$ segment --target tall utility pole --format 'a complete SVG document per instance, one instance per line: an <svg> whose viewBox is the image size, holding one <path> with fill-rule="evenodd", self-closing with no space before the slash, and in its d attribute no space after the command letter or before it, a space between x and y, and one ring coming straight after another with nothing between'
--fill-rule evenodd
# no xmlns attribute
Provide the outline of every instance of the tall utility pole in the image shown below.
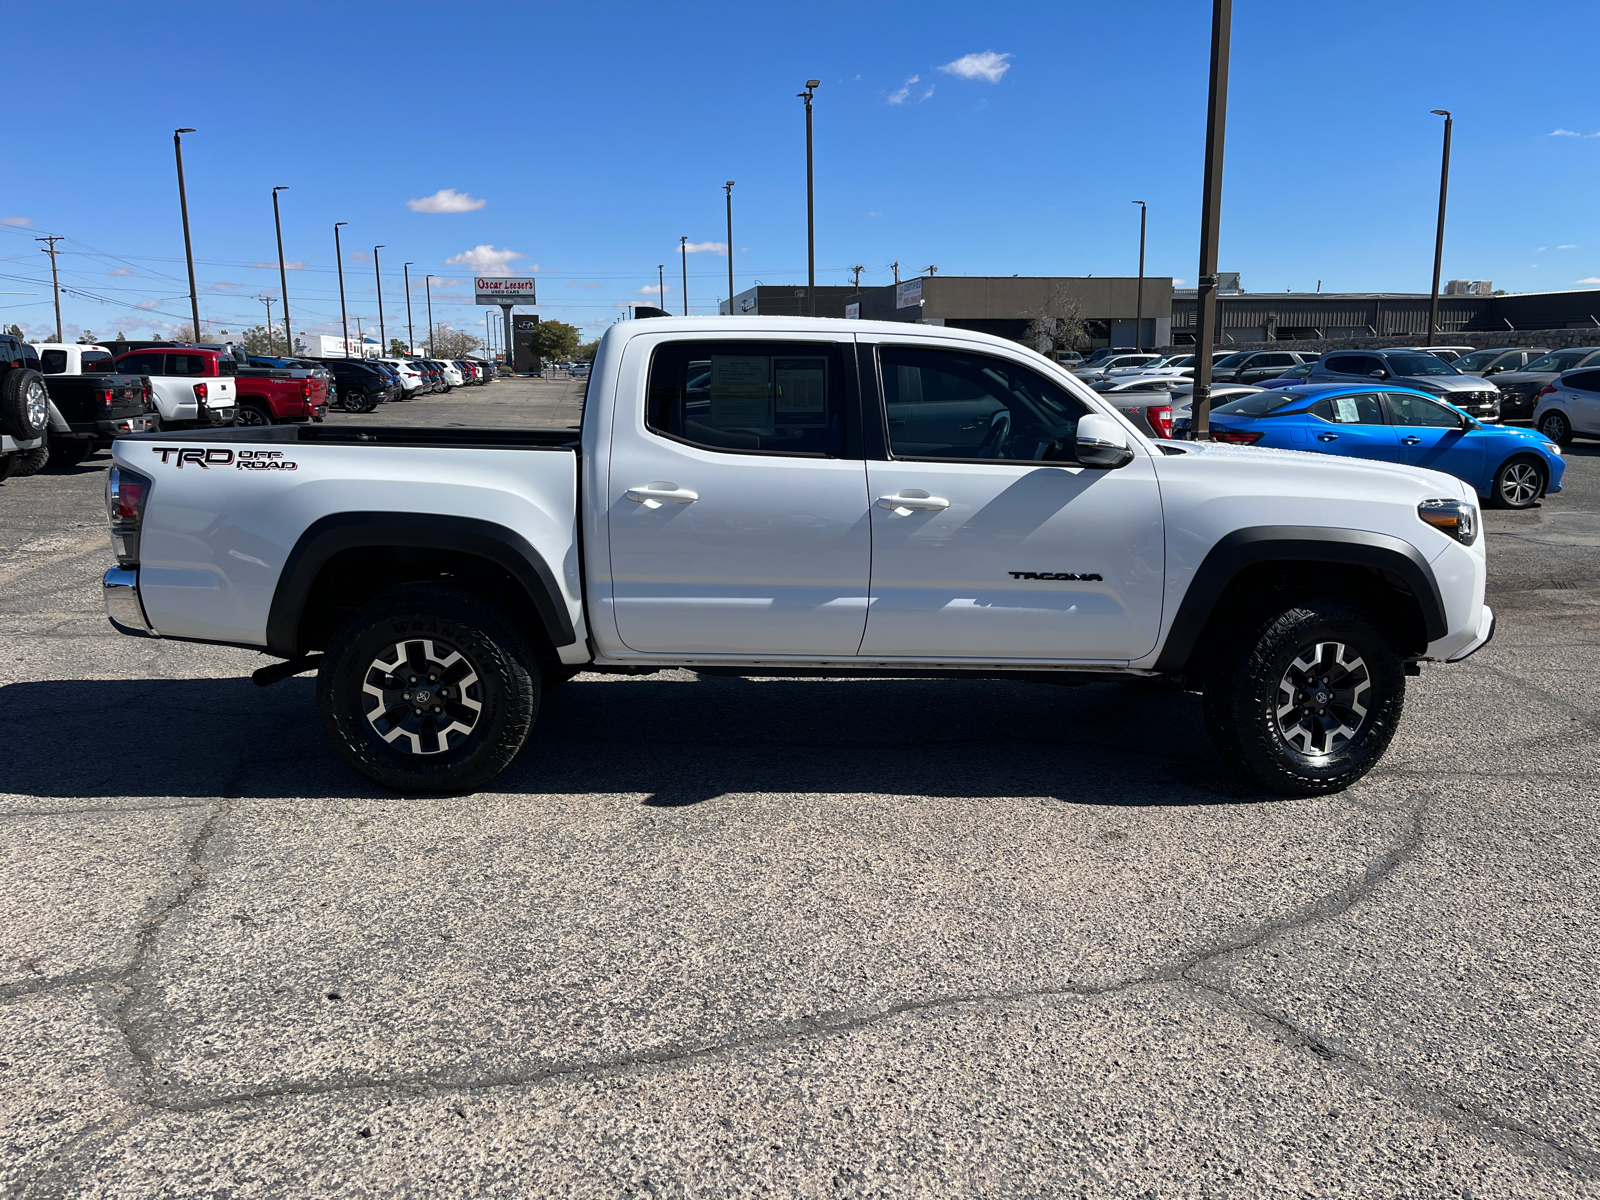
<svg viewBox="0 0 1600 1200"><path fill-rule="evenodd" d="M1213 0L1210 76L1202 206L1197 302L1196 356L1192 404L1192 438L1199 441L1210 440L1209 410L1212 374L1212 353L1215 334L1219 232L1224 153L1226 109L1231 35L1231 0Z"/></svg>
<svg viewBox="0 0 1600 1200"><path fill-rule="evenodd" d="M290 319L290 311L287 293L286 270L282 242L278 195L280 190L289 190L285 185L273 189L272 194L280 267L281 300L285 324L286 344L286 355L292 356L294 352Z"/></svg>
<svg viewBox="0 0 1600 1200"><path fill-rule="evenodd" d="M349 357L348 324L344 284L342 270L342 250L340 241L339 228L348 222L337 222L334 226L334 230L336 242L336 263L338 270L338 277L341 307L341 316L344 356Z"/></svg>
<svg viewBox="0 0 1600 1200"><path fill-rule="evenodd" d="M658 306L663 312L667 311L665 308L664 285L664 264L658 264Z"/></svg>
<svg viewBox="0 0 1600 1200"><path fill-rule="evenodd" d="M361 352L360 356L364 359L366 358L364 346L364 333L362 329L362 320L359 313L356 318L358 327L358 342Z"/></svg>
<svg viewBox="0 0 1600 1200"><path fill-rule="evenodd" d="M197 294L189 221L187 211L185 182L181 146L181 135L196 131L191 128L181 128L174 131L174 143L180 198L180 208L185 245L194 333L198 341L200 334Z"/></svg>
<svg viewBox="0 0 1600 1200"><path fill-rule="evenodd" d="M267 321L266 327L269 341L268 351L269 355L273 354L275 348L273 327L271 315L271 308L272 302L270 296L263 296L258 298L266 305Z"/></svg>
<svg viewBox="0 0 1600 1200"><path fill-rule="evenodd" d="M865 269L863 265L854 265L849 268L853 274L853 285L856 291L859 292L859 281L861 272Z"/></svg>
<svg viewBox="0 0 1600 1200"><path fill-rule="evenodd" d="M1142 350L1142 310L1147 210L1146 201L1136 200L1131 202L1141 207L1138 277L1136 304L1136 325L1135 350Z"/></svg>
<svg viewBox="0 0 1600 1200"><path fill-rule="evenodd" d="M806 128L806 169L808 248L808 316L816 316L815 291L814 193L813 144L813 113L812 102L815 88L820 86L820 80L812 79L806 82L805 91L796 95L804 101Z"/></svg>
<svg viewBox="0 0 1600 1200"><path fill-rule="evenodd" d="M726 195L727 215L727 242L728 264L729 315L734 315L734 275L731 200L731 190L736 181L727 181L724 186Z"/></svg>
<svg viewBox="0 0 1600 1200"><path fill-rule="evenodd" d="M898 261L897 261L890 264L893 274L894 282L897 286L900 282L899 267Z"/></svg>
<svg viewBox="0 0 1600 1200"><path fill-rule="evenodd" d="M434 341L433 320L431 310L431 275L425 275L425 290L428 320L428 356L431 360L434 356Z"/></svg>
<svg viewBox="0 0 1600 1200"><path fill-rule="evenodd" d="M680 236L680 257L682 261L682 271L683 293L682 297L683 315L688 316L687 283L687 251L686 247L687 236Z"/></svg>
<svg viewBox="0 0 1600 1200"><path fill-rule="evenodd" d="M388 355L389 351L384 320L381 290L381 272L378 251L387 246L380 245L374 247L374 263L380 326L380 358Z"/></svg>
<svg viewBox="0 0 1600 1200"><path fill-rule="evenodd" d="M1438 324L1438 304L1445 222L1451 140L1453 118L1449 110L1430 110L1434 114L1445 117L1443 137L1441 176L1438 217L1427 345L1433 346Z"/></svg>
<svg viewBox="0 0 1600 1200"><path fill-rule="evenodd" d="M408 354L414 353L414 331L412 321L412 309L410 300L408 267L415 264L407 261L403 266L403 273L405 281L405 286L408 332Z"/></svg>
<svg viewBox="0 0 1600 1200"><path fill-rule="evenodd" d="M60 308L59 287L55 243L62 239L61 235L49 235L42 237L35 237L36 241L48 242L48 248L42 252L48 253L51 258L56 321L56 333L55 340L59 345L63 340L61 312Z"/></svg>

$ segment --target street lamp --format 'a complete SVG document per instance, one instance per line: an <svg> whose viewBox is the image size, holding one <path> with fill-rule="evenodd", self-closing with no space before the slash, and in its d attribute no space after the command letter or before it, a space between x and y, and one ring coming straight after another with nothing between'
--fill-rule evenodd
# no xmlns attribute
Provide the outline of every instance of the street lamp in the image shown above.
<svg viewBox="0 0 1600 1200"><path fill-rule="evenodd" d="M1191 438L1198 441L1210 440L1209 411L1212 376L1212 350L1216 326L1217 266L1225 133L1226 106L1231 35L1231 0L1213 0L1210 76L1201 219L1201 230L1197 296L1196 352L1192 408Z"/></svg>
<svg viewBox="0 0 1600 1200"><path fill-rule="evenodd" d="M289 304L287 295L286 270L282 242L278 195L281 190L289 190L287 186L273 187L272 194L279 258L280 271L281 299L285 324L286 342L286 354L293 355L293 346Z"/></svg>
<svg viewBox="0 0 1600 1200"><path fill-rule="evenodd" d="M384 320L381 289L381 273L378 251L387 247L384 245L374 246L374 263L380 326L380 358L388 353L388 345Z"/></svg>
<svg viewBox="0 0 1600 1200"><path fill-rule="evenodd" d="M658 264L658 307L664 312L668 311L665 308L664 285L664 264Z"/></svg>
<svg viewBox="0 0 1600 1200"><path fill-rule="evenodd" d="M180 206L185 244L191 303L195 341L200 339L200 327L192 245L187 209L185 181L181 147L181 135L197 130L190 128L182 128L174 130L174 142L180 197Z"/></svg>
<svg viewBox="0 0 1600 1200"><path fill-rule="evenodd" d="M1427 344L1432 347L1438 327L1438 302L1442 260L1451 141L1453 118L1449 110L1431 110L1432 114L1444 117L1441 175L1438 216Z"/></svg>
<svg viewBox="0 0 1600 1200"><path fill-rule="evenodd" d="M334 230L336 242L336 262L338 270L338 276L341 306L341 318L343 341L343 352L345 357L349 357L348 324L344 284L342 272L342 250L340 241L339 228L348 222L337 222L334 226Z"/></svg>
<svg viewBox="0 0 1600 1200"><path fill-rule="evenodd" d="M1141 207L1138 279L1136 305L1136 326L1135 349L1142 351L1142 301L1145 258L1145 249L1147 206L1143 200L1136 200L1131 202Z"/></svg>
<svg viewBox="0 0 1600 1200"><path fill-rule="evenodd" d="M736 181L727 181L724 186L726 195L727 217L728 286L729 292L729 315L734 315L734 276L731 201L731 190Z"/></svg>
<svg viewBox="0 0 1600 1200"><path fill-rule="evenodd" d="M433 320L431 310L431 275L426 275L425 280L425 289L428 317L428 356L431 360L434 356L434 343Z"/></svg>
<svg viewBox="0 0 1600 1200"><path fill-rule="evenodd" d="M408 331L408 341L407 348L409 354L414 352L414 331L412 321L412 311L410 299L408 267L414 263L408 262L402 265L405 285Z"/></svg>
<svg viewBox="0 0 1600 1200"><path fill-rule="evenodd" d="M806 125L806 168L808 247L808 307L810 316L816 316L815 293L814 209L813 134L813 113L812 104L814 89L820 85L820 80L812 79L807 81L803 92L796 95L804 101Z"/></svg>
<svg viewBox="0 0 1600 1200"><path fill-rule="evenodd" d="M682 261L682 272L683 290L682 303L684 316L688 316L687 285L687 251L686 247L687 236L680 236L680 257Z"/></svg>

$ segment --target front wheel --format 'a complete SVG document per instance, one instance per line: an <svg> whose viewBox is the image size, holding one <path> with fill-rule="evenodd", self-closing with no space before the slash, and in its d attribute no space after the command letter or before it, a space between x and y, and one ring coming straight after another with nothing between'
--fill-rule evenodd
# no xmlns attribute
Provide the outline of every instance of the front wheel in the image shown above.
<svg viewBox="0 0 1600 1200"><path fill-rule="evenodd" d="M536 717L541 694L537 661L525 640L492 608L467 591L438 585L400 588L372 602L349 619L333 636L318 672L318 710L327 736L347 763L378 784L402 792L451 793L476 790L498 775L517 755Z"/></svg>
<svg viewBox="0 0 1600 1200"><path fill-rule="evenodd" d="M1559 445L1568 445L1572 438L1572 427L1564 412L1558 409L1549 410L1540 420L1538 428L1545 437Z"/></svg>
<svg viewBox="0 0 1600 1200"><path fill-rule="evenodd" d="M1545 490L1545 476L1543 466L1530 457L1517 457L1506 461L1495 473L1490 500L1495 507L1507 509L1525 509L1534 505Z"/></svg>
<svg viewBox="0 0 1600 1200"><path fill-rule="evenodd" d="M1206 684L1204 709L1209 732L1226 760L1267 788L1287 795L1316 795L1342 790L1359 780L1378 763L1392 739L1404 707L1404 673L1400 656L1362 611L1337 596L1302 602L1258 625L1221 661Z"/></svg>

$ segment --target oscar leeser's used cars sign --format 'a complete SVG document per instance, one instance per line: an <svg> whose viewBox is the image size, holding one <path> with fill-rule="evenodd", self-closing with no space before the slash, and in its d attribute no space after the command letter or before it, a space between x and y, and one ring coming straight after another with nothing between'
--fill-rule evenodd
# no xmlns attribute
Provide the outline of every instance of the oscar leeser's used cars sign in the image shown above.
<svg viewBox="0 0 1600 1200"><path fill-rule="evenodd" d="M535 279L531 277L477 277L475 281L476 303L481 306L524 304L531 305L536 303Z"/></svg>

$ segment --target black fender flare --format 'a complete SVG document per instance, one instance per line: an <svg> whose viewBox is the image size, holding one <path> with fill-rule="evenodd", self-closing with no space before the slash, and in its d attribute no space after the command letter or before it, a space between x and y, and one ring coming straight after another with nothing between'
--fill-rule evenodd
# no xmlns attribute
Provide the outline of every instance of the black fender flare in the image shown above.
<svg viewBox="0 0 1600 1200"><path fill-rule="evenodd" d="M1431 566L1416 547L1398 537L1366 531L1300 526L1263 526L1238 529L1222 537L1205 556L1184 596L1153 669L1169 674L1184 670L1223 593L1241 571L1261 563L1297 561L1356 566L1387 571L1404 581L1419 605L1427 638L1431 643L1449 632L1443 599Z"/></svg>
<svg viewBox="0 0 1600 1200"><path fill-rule="evenodd" d="M513 530L489 521L446 514L379 512L346 512L319 518L303 532L286 559L273 596L266 629L267 646L273 654L291 657L301 653L298 641L301 617L313 586L325 564L337 554L349 549L400 547L445 550L477 555L502 567L524 587L553 645L561 648L578 640L554 572L528 540Z"/></svg>

